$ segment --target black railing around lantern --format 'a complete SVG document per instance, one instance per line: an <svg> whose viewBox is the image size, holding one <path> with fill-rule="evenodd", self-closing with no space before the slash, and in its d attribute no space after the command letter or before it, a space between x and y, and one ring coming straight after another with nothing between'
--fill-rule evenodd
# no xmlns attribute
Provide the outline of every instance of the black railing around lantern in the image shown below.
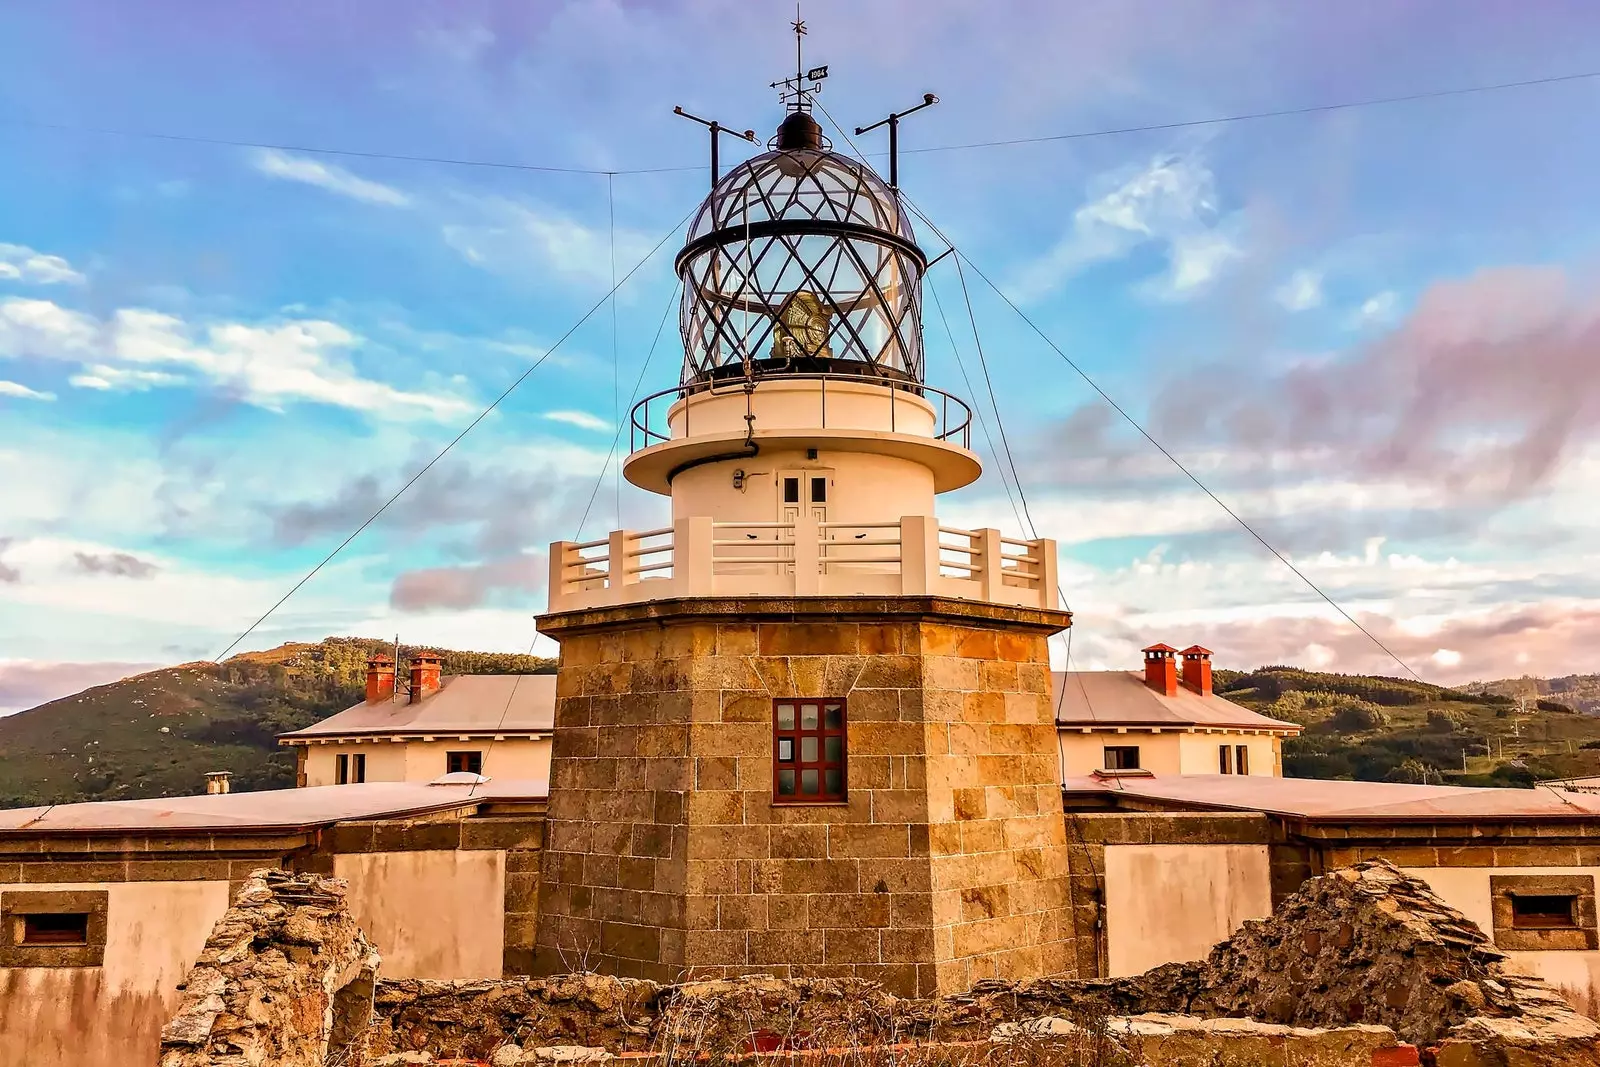
<svg viewBox="0 0 1600 1067"><path fill-rule="evenodd" d="M936 387L921 383L889 379L880 376L843 373L785 373L757 379L752 387L758 390L764 382L818 381L818 422L815 428L828 429L828 383L866 384L883 389L887 396L890 432L897 432L900 414L896 408L906 406L902 394L911 394L928 402L933 407L935 418L933 438L970 448L971 408L961 398ZM673 440L669 427L666 433L651 426L652 405L658 413L662 407L657 402L667 397L667 412L678 400L689 400L683 411L683 437L692 436L693 397L739 396L747 392L745 379L729 379L722 382L702 381L673 387L648 395L635 404L630 415L630 453ZM860 425L849 425L848 429L860 429Z"/></svg>

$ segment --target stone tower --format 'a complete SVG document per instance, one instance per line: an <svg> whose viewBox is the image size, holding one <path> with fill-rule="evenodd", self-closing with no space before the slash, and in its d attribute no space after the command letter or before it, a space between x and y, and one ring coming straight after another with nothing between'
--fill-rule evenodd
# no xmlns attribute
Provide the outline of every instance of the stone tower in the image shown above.
<svg viewBox="0 0 1600 1067"><path fill-rule="evenodd" d="M925 259L896 191L865 165L831 151L805 106L795 107L765 151L716 180L678 255L685 359L679 384L638 404L625 476L636 486L671 497L671 526L552 546L548 610L538 625L561 644L551 777L534 968L546 973L585 967L659 980L752 973L862 976L908 996L958 991L985 977L1027 978L1070 970L1072 955L1064 829L1046 639L1071 623L1057 605L1055 543L941 526L934 498L979 478L966 403L924 382L920 303Z"/></svg>

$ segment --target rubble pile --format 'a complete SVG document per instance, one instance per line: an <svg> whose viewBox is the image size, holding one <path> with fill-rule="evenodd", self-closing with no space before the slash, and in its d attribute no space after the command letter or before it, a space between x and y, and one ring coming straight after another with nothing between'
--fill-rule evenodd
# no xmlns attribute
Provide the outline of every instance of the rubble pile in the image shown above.
<svg viewBox="0 0 1600 1067"><path fill-rule="evenodd" d="M1600 1067L1600 1026L1577 1013L1543 981L1515 973L1479 929L1419 882L1379 859L1310 879L1267 919L1248 922L1201 961L1169 965L1126 979L982 982L968 993L936 999L900 999L865 980L834 978L785 980L764 976L669 985L593 974L458 982L403 980L373 984L378 959L343 908L342 885L334 880L259 871L217 928L190 977L183 1008L164 1033L162 1067L247 1067L258 1064L402 1067L465 1059L505 1067L631 1059L646 1067L695 1062L762 1063L775 1055L831 1064L830 1057L949 1067L994 1063L1219 1065L1428 1063L1443 1067Z"/></svg>
<svg viewBox="0 0 1600 1067"><path fill-rule="evenodd" d="M349 1049L370 1024L379 956L349 914L343 881L312 875L292 875L276 870L254 871L214 929L186 979L178 1012L162 1030L159 1067L318 1067Z"/></svg>

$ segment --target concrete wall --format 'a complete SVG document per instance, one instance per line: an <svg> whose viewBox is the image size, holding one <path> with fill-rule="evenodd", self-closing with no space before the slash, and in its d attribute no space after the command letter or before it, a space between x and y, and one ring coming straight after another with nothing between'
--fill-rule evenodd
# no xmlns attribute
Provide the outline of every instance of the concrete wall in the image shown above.
<svg viewBox="0 0 1600 1067"><path fill-rule="evenodd" d="M1139 974L1162 963L1186 961L1204 957L1214 944L1227 938L1245 919L1266 917L1272 911L1268 849L1267 845L1166 845L1106 845L1104 855L1107 972L1111 977Z"/></svg>
<svg viewBox="0 0 1600 1067"><path fill-rule="evenodd" d="M506 853L500 850L376 852L334 856L334 875L349 880L348 904L361 928L380 951L384 978L472 979L501 977L503 969L505 918Z"/></svg>
<svg viewBox="0 0 1600 1067"><path fill-rule="evenodd" d="M1490 877L1498 875L1600 875L1600 867L1407 867L1406 872L1427 882L1440 897L1465 914L1493 937L1494 929L1491 908ZM1516 967L1543 978L1555 985L1575 1008L1592 1017L1600 1018L1600 951L1516 951L1507 953Z"/></svg>
<svg viewBox="0 0 1600 1067"><path fill-rule="evenodd" d="M1086 734L1074 727L1059 730L1059 744L1063 777L1083 776L1104 767L1104 748L1108 746L1139 746L1140 766L1158 775L1219 774L1219 745L1247 745L1249 750L1249 773L1253 776L1277 776L1281 774L1280 742L1273 736L1233 733L1205 733L1133 731L1118 733L1112 730L1099 730Z"/></svg>
<svg viewBox="0 0 1600 1067"><path fill-rule="evenodd" d="M456 751L478 751L484 754L483 774L507 780L544 779L548 773L552 743L550 739L509 738L491 743L487 737L467 741L395 742L386 740L308 746L305 772L308 786L337 784L336 757L340 754L366 753L366 780L370 782L389 781L430 781L447 772L446 753Z"/></svg>
<svg viewBox="0 0 1600 1067"><path fill-rule="evenodd" d="M103 966L0 969L0 1064L33 1067L119 1067L155 1061L161 1027L178 1005L180 982L229 902L227 881L147 882L0 885L0 896L9 891L102 890L107 892L107 936Z"/></svg>

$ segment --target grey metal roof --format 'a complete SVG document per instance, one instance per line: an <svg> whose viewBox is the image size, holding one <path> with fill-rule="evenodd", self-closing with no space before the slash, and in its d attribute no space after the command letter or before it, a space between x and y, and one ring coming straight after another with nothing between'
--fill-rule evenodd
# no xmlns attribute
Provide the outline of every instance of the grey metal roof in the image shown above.
<svg viewBox="0 0 1600 1067"><path fill-rule="evenodd" d="M417 782L385 782L150 799L67 804L0 810L0 834L55 832L191 832L200 831L291 830L323 826L349 820L397 817L474 806L491 800L544 799L548 796L548 780L492 780L480 785L435 785Z"/></svg>
<svg viewBox="0 0 1600 1067"><path fill-rule="evenodd" d="M1154 775L1135 777L1090 776L1069 778L1063 786L1067 794L1118 794L1190 809L1255 811L1336 823L1363 821L1410 821L1543 818L1589 820L1600 818L1600 795L1553 789L1484 788L1229 775Z"/></svg>
<svg viewBox="0 0 1600 1067"><path fill-rule="evenodd" d="M395 734L506 733L548 732L553 729L556 675L462 675L443 678L441 688L418 703L407 703L403 695L395 701L360 703L302 730L281 735L282 740L313 739L340 736L375 736Z"/></svg>
<svg viewBox="0 0 1600 1067"><path fill-rule="evenodd" d="M1052 673L1053 698L1057 707L1058 726L1107 726L1233 728L1299 732L1301 726L1263 716L1216 694L1204 697L1181 685L1171 698L1146 686L1142 672L1114 671L1074 671Z"/></svg>

